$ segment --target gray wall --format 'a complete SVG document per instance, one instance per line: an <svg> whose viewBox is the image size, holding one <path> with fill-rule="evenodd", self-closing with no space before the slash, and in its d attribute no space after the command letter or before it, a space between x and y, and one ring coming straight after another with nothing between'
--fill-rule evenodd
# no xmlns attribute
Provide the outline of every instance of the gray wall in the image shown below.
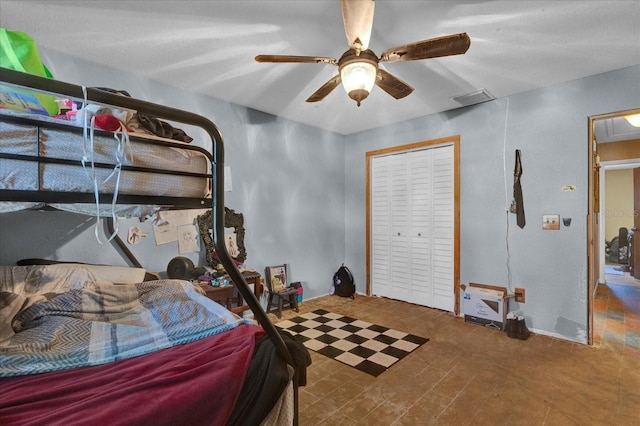
<svg viewBox="0 0 640 426"><path fill-rule="evenodd" d="M586 220L588 201L588 116L640 107L640 65L521 94L467 108L420 118L350 136L346 144L346 213L345 217L346 243L346 260L363 289L365 280L365 153L380 148L439 138L457 134L461 136L460 246L461 284L472 282L509 286L507 259L510 258L511 289L524 286L526 293L526 304L511 302L509 308L524 315L529 326L539 332L586 343L587 305L587 227ZM515 215L506 214L507 203L511 200L515 149L521 149L523 166L522 183L527 224L522 230L515 223ZM563 227L558 231L542 231L542 214L556 214L573 219L570 227ZM576 185L577 192L562 192L562 185Z"/></svg>
<svg viewBox="0 0 640 426"><path fill-rule="evenodd" d="M262 271L267 264L289 263L291 279L304 282L306 298L326 295L334 272L343 261L353 270L359 292L365 289L365 153L369 150L461 134L461 281L509 286L506 262L510 254L511 287L526 288L526 305L510 304L510 309L524 314L530 327L539 332L586 343L587 304L586 221L588 194L588 116L640 107L640 65L445 113L436 114L346 137L170 87L138 76L98 66L45 50L42 54L56 78L88 86L103 86L128 90L133 96L202 114L219 125L226 142L226 164L232 167L233 191L225 194L227 206L245 215L247 265ZM112 247L98 244L93 236L93 219L59 212L20 212L0 216L0 264L11 264L24 257L41 257L116 264L125 264ZM515 226L515 217L505 212L511 195L514 149L521 149L524 172L522 179L527 225L523 230ZM163 272L169 260L178 254L175 246L155 247L150 237L137 252L145 268ZM542 231L541 215L554 214L574 218L571 227L553 231ZM562 185L576 185L577 192L561 192ZM122 222L124 231L137 219ZM201 133L184 129L198 140Z"/></svg>
<svg viewBox="0 0 640 426"><path fill-rule="evenodd" d="M344 136L244 108L233 104L183 91L134 75L84 62L44 49L41 55L57 79L87 86L107 87L127 90L134 97L194 112L209 118L220 127L225 143L225 165L231 167L233 190L225 193L225 205L244 215L246 232L245 240L248 256L246 265L264 273L264 266L285 263L289 265L289 275L292 280L303 282L306 298L327 294L334 273L344 260ZM99 245L93 234L94 218L59 212L27 212L0 215L0 264L9 265L20 259L33 257L113 264L127 264L110 244ZM178 254L177 243L155 246L152 233L141 245L130 247L146 268L153 271L165 271L169 261ZM121 236L125 237L130 226L139 224L136 218L120 221ZM201 140L204 133L184 127L197 140ZM190 258L197 263L198 255L188 254ZM150 223L140 227L150 232Z"/></svg>

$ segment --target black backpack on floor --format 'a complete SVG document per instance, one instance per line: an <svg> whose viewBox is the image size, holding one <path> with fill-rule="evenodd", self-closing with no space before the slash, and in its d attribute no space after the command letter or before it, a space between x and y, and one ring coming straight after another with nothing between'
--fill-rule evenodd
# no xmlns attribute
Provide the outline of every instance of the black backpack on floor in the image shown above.
<svg viewBox="0 0 640 426"><path fill-rule="evenodd" d="M343 264L333 276L333 285L331 293L342 297L349 297L353 299L355 298L355 291L356 293L355 283L351 272L348 267Z"/></svg>

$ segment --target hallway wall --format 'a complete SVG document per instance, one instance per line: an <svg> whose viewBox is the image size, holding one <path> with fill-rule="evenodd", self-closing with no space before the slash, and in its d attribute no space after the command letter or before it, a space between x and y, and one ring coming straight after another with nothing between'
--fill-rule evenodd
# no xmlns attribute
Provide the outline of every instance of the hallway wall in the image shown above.
<svg viewBox="0 0 640 426"><path fill-rule="evenodd" d="M608 170L605 171L605 209L604 213L605 223L605 239L610 242L614 237L618 236L619 228L624 227L628 229L633 228L634 215L633 196L633 169Z"/></svg>

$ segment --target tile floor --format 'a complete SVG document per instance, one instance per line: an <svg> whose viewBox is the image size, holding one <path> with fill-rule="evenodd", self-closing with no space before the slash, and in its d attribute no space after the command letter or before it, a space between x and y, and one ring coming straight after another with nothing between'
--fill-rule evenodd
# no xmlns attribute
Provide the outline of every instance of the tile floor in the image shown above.
<svg viewBox="0 0 640 426"><path fill-rule="evenodd" d="M640 281L634 280L627 271L624 275L605 275L605 284L598 285L594 301L594 324L593 345L599 347L640 357Z"/></svg>
<svg viewBox="0 0 640 426"><path fill-rule="evenodd" d="M300 425L472 425L640 425L640 356L635 353L609 349L607 345L592 347L535 334L525 341L507 338L506 333L468 324L446 312L383 298L360 296L353 300L332 295L303 302L301 313L321 308L429 338L429 342L376 378L312 352L313 364L309 367L307 386L300 388ZM283 319L299 315L294 311L283 311Z"/></svg>

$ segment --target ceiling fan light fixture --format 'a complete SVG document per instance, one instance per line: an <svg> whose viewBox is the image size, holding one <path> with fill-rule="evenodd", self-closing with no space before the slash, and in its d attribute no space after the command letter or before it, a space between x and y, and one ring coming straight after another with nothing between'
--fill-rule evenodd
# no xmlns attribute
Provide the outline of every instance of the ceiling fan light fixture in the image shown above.
<svg viewBox="0 0 640 426"><path fill-rule="evenodd" d="M640 127L640 114L634 114L632 115L628 115L623 117L629 122L629 124L635 127Z"/></svg>
<svg viewBox="0 0 640 426"><path fill-rule="evenodd" d="M377 69L376 64L365 61L358 62L352 62L345 65L340 69L340 75L345 90L351 99L355 100L359 107L361 101L367 97L374 85L376 76Z"/></svg>
<svg viewBox="0 0 640 426"><path fill-rule="evenodd" d="M358 108L361 104L361 100L362 101L368 97L369 93L369 91L362 89L356 89L349 92L348 91L348 96L355 101L356 101Z"/></svg>
<svg viewBox="0 0 640 426"><path fill-rule="evenodd" d="M355 100L359 107L362 100L366 98L375 84L378 66L378 57L370 50L366 50L358 52L354 49L350 49L344 53L338 62L340 76L344 89L351 99Z"/></svg>

